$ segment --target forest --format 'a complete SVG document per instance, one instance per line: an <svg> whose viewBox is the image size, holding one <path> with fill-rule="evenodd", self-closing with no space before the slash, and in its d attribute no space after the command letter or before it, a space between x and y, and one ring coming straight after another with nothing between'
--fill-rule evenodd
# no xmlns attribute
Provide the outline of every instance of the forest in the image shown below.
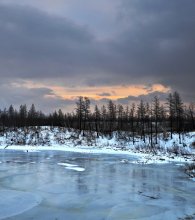
<svg viewBox="0 0 195 220"><path fill-rule="evenodd" d="M94 131L97 137L103 135L112 136L113 132L123 132L127 136L131 136L133 144L136 136L139 136L145 143L146 137L150 137L150 143L157 143L157 134L162 133L165 138L168 133L172 139L173 133L177 133L179 137L179 142L181 143L182 134L195 130L195 111L194 104L184 104L179 93L175 92L169 94L166 101L162 103L156 95L153 99L151 103L145 102L141 99L138 104L133 103L129 106L124 106L120 104L115 104L113 100L108 100L107 105L97 106L96 104L91 111L90 98L80 96L76 102L75 109L72 113L64 113L60 108L59 110L49 114L45 114L41 111L37 111L33 103L28 110L27 105L21 105L19 109L15 109L12 104L8 109L0 110L0 129L1 133L19 128L24 129L28 127L42 126L63 127L76 130L84 136L89 135Z"/></svg>

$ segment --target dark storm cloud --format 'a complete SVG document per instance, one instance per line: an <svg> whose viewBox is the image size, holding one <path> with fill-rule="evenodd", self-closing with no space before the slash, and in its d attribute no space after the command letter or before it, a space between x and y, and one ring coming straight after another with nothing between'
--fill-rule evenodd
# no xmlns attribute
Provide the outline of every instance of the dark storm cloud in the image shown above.
<svg viewBox="0 0 195 220"><path fill-rule="evenodd" d="M30 77L34 78L38 77L50 77L54 75L60 76L73 74L74 73L78 73L78 68L82 71L83 67L87 65L90 69L90 61L93 62L93 56L97 56L93 51L93 35L84 27L74 24L66 19L62 19L54 16L50 16L47 14L32 8L26 7L6 5L0 5L0 48L1 46L0 55L1 75L21 77Z"/></svg>
<svg viewBox="0 0 195 220"><path fill-rule="evenodd" d="M77 25L66 19L53 16L29 7L6 5L1 5L0 10L0 41L1 73L12 76L25 77L52 77L54 74L60 77L73 75L87 77L89 82L96 82L100 84L107 83L123 83L127 81L134 83L140 81L137 76L141 77L143 82L148 81L148 83L156 81L168 84L174 84L175 80L181 88L180 82L174 78L179 76L183 79L186 79L186 74L190 77L194 76L195 65L193 61L195 54L195 15L194 17L195 3L193 0L189 0L184 3L183 0L172 0L168 1L158 0L155 1L151 0L142 1L138 0L126 1L123 0L120 13L124 16L121 17L121 24L129 22L129 26L125 24L126 29L123 33L119 33L118 38L103 42L97 42L94 35L85 27ZM183 87L188 88L181 79Z"/></svg>
<svg viewBox="0 0 195 220"><path fill-rule="evenodd" d="M1 77L20 78L39 80L40 78L49 79L55 78L56 81L64 82L68 85L75 84L75 85L82 84L86 85L88 81L93 83L91 84L106 84L109 80L110 84L117 83L117 78L115 82L110 81L112 73L115 74L113 64L117 62L118 56L112 49L109 42L101 42L97 40L95 35L86 27L74 23L68 19L55 16L28 6L18 6L10 4L0 4L0 73ZM103 79L108 75L108 80Z"/></svg>
<svg viewBox="0 0 195 220"><path fill-rule="evenodd" d="M168 1L160 0L144 0L146 1L136 0L126 1L124 0L121 9L121 19L127 24L127 30L119 39L115 46L123 59L122 65L124 66L124 72L133 78L140 78L146 81L151 79L163 84L170 86L174 89L180 90L189 94L195 92L195 88L193 84L195 73L195 64L194 60L195 56L195 1L191 0L187 1L179 0L172 0Z"/></svg>

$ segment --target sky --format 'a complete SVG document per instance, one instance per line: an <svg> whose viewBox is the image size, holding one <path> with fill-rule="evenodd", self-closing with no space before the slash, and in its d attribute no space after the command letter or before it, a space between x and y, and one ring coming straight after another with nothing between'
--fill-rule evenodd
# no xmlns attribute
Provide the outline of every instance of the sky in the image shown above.
<svg viewBox="0 0 195 220"><path fill-rule="evenodd" d="M128 104L139 99L150 100L155 94L164 100L169 92L178 91L186 102L194 102L195 98L195 12L195 0L189 0L71 0L35 0L31 1L21 0L0 0L0 104L0 108L6 107L12 104L16 107L21 104L31 105L33 103L41 110L50 112L59 108L65 111L71 111L78 96L89 96L93 102L104 103L108 98L123 104Z"/></svg>

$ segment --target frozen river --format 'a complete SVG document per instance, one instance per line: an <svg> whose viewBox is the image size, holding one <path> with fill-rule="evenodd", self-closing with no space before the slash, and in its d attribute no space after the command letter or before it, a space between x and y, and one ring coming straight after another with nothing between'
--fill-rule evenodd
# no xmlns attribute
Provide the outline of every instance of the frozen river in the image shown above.
<svg viewBox="0 0 195 220"><path fill-rule="evenodd" d="M42 220L113 220L148 219L156 220L160 219L165 220L177 219L186 215L195 213L195 182L189 180L180 167L175 164L157 165L144 165L124 163L124 159L130 161L136 159L122 155L90 154L84 154L53 151L29 152L1 150L0 153L0 219L21 220L31 219Z"/></svg>

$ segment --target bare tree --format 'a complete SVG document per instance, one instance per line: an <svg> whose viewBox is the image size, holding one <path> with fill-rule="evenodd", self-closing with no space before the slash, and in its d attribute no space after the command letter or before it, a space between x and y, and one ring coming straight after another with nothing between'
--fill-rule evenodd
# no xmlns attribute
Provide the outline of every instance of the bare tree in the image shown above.
<svg viewBox="0 0 195 220"><path fill-rule="evenodd" d="M153 100L153 112L155 123L155 142L157 145L158 141L157 143L158 139L158 125L160 117L160 112L161 114L160 109L161 111L160 106L160 102L158 97L156 95Z"/></svg>
<svg viewBox="0 0 195 220"><path fill-rule="evenodd" d="M130 116L131 124L131 128L132 134L133 144L135 144L135 131L134 127L135 117L135 104L133 103L130 110Z"/></svg>
<svg viewBox="0 0 195 220"><path fill-rule="evenodd" d="M79 98L78 96L78 101L76 103L76 113L78 120L79 124L78 122L79 125L78 128L81 133L82 129L82 124L84 116L84 100L82 96L80 96Z"/></svg>
<svg viewBox="0 0 195 220"><path fill-rule="evenodd" d="M173 96L174 112L175 112L176 124L177 131L179 135L179 142L181 145L181 130L183 123L183 115L184 111L183 107L183 103L180 96L178 92L174 92Z"/></svg>
<svg viewBox="0 0 195 220"><path fill-rule="evenodd" d="M101 116L100 110L99 109L97 105L95 105L94 112L95 124L95 128L97 136L98 138L99 136L99 124Z"/></svg>

